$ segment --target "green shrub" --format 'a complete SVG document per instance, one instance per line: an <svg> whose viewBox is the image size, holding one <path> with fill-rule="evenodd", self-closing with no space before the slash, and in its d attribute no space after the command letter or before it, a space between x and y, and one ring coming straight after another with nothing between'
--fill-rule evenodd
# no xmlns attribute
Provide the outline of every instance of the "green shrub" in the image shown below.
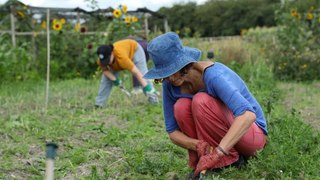
<svg viewBox="0 0 320 180"><path fill-rule="evenodd" d="M30 43L26 42L22 43L18 46L16 47L12 47L11 44L9 37L1 34L0 39L0 79L2 82L5 81L10 81L30 79L34 79L38 78L39 73L38 75L36 64L32 56L28 51L28 47L30 46Z"/></svg>
<svg viewBox="0 0 320 180"><path fill-rule="evenodd" d="M320 53L319 49L320 45L320 33L319 29L320 23L320 14L314 10L316 8L312 7L305 11L297 9L299 8L285 7L278 12L277 13L277 19L279 27L276 35L277 39L277 45L271 48L270 55L272 59L274 73L277 78L283 80L296 80L300 81L309 80L320 79Z"/></svg>

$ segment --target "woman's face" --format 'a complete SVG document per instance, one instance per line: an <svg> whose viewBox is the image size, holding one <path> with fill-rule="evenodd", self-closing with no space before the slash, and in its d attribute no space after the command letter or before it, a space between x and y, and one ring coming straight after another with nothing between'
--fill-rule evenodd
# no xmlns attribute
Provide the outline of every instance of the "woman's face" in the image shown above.
<svg viewBox="0 0 320 180"><path fill-rule="evenodd" d="M170 82L173 86L181 86L183 84L184 80L184 76L182 76L182 75L179 71L170 76L166 78L165 79Z"/></svg>

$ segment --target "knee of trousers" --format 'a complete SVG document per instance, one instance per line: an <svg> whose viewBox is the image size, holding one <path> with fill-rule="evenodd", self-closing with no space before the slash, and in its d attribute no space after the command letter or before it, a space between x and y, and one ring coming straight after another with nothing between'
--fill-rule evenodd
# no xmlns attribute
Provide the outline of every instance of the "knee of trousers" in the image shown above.
<svg viewBox="0 0 320 180"><path fill-rule="evenodd" d="M192 103L192 113L194 117L200 116L200 117L205 115L207 113L211 113L214 111L219 110L224 106L222 102L218 99L215 98L204 92L200 92L193 96Z"/></svg>
<svg viewBox="0 0 320 180"><path fill-rule="evenodd" d="M178 99L176 103L174 105L174 116L178 122L179 121L180 121L186 118L186 116L191 115L191 101L192 103L191 99L187 98L181 98L179 99Z"/></svg>

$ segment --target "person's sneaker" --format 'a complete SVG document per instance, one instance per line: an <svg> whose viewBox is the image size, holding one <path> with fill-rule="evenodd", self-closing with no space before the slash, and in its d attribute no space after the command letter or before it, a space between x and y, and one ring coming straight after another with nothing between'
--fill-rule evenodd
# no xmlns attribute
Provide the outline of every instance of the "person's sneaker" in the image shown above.
<svg viewBox="0 0 320 180"><path fill-rule="evenodd" d="M204 179L204 175L200 174L195 177L193 177L194 173L194 170L191 171L191 172L187 174L185 180L203 180Z"/></svg>
<svg viewBox="0 0 320 180"><path fill-rule="evenodd" d="M185 180L194 180L193 176L194 172L194 170L191 171L191 172L187 174ZM194 179L198 179L200 177L198 176Z"/></svg>
<svg viewBox="0 0 320 180"><path fill-rule="evenodd" d="M104 106L97 105L93 106L96 108L94 109L102 109L103 107Z"/></svg>
<svg viewBox="0 0 320 180"><path fill-rule="evenodd" d="M230 165L232 167L241 168L245 166L247 162L247 161L243 155L239 155L239 159L237 161Z"/></svg>

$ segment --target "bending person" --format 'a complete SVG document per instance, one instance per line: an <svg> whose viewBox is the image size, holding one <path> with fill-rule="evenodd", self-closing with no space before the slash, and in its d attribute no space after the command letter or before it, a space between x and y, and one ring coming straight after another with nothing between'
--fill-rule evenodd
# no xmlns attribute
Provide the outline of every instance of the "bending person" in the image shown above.
<svg viewBox="0 0 320 180"><path fill-rule="evenodd" d="M122 86L122 81L118 77L119 71L124 70L129 70L133 76L137 78L143 89L144 94L148 97L148 101L152 103L157 103L158 101L157 93L154 88L152 82L147 80L142 77L148 71L146 61L146 57L143 48L134 40L128 39L126 40L121 40L109 45L103 45L98 48L97 52L99 59L98 63L103 71L103 76L102 74L98 95L96 98L96 107L103 107L105 106L113 86Z"/></svg>
<svg viewBox="0 0 320 180"><path fill-rule="evenodd" d="M143 76L147 79L155 79L156 84L162 82L163 110L166 130L172 142L188 150L189 154L189 165L194 171L194 176L197 176L202 170L221 168L237 163L244 156L251 156L255 155L256 151L264 148L266 142L267 130L267 126L263 111L256 99L251 93L243 80L233 71L221 63L209 61L198 61L202 55L199 49L187 47L183 45L177 34L170 32L159 36L152 40L148 46L148 52L155 66Z"/></svg>

